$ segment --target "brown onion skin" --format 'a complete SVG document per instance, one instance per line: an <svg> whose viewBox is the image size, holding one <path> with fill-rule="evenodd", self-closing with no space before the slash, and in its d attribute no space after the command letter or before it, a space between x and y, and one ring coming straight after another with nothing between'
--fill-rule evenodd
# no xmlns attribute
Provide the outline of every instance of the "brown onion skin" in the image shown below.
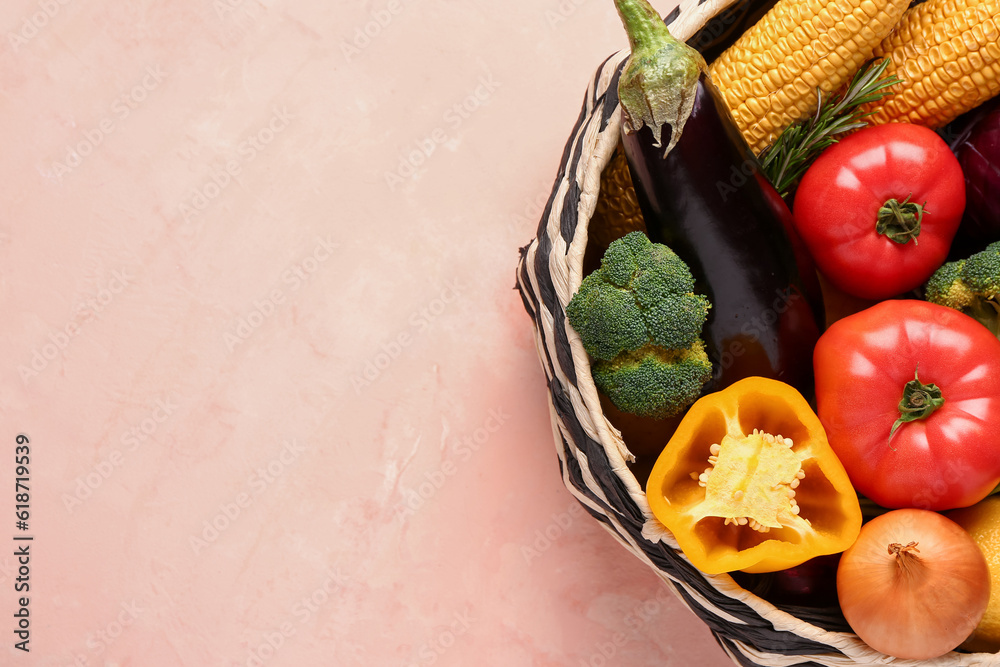
<svg viewBox="0 0 1000 667"><path fill-rule="evenodd" d="M838 597L846 620L858 636L875 650L900 659L929 660L945 654L957 647L973 632L984 614L989 599L990 581L986 560L972 538L956 523L935 512L916 509L900 509L877 517L863 526L858 539L842 556L837 575ZM908 577L887 550L890 543L906 544L918 542L920 562L913 563Z"/></svg>

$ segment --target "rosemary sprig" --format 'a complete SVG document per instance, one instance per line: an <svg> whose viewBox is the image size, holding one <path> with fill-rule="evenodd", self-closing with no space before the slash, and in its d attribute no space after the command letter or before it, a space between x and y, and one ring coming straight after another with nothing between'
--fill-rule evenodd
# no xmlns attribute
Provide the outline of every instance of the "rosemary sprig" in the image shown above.
<svg viewBox="0 0 1000 667"><path fill-rule="evenodd" d="M855 75L842 96L833 96L824 101L822 91L817 87L818 105L815 114L808 119L794 124L785 129L774 143L759 156L763 172L782 196L797 182L815 159L824 149L837 142L837 135L867 126L865 118L874 112L861 112L860 106L879 99L887 94L888 88L902 81L895 76L880 79L889 63L888 58L877 62L868 62Z"/></svg>

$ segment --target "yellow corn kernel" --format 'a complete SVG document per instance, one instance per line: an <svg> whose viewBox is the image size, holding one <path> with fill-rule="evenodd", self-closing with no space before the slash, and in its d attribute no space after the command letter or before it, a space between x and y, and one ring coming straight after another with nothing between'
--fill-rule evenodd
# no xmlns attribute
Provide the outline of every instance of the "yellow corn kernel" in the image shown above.
<svg viewBox="0 0 1000 667"><path fill-rule="evenodd" d="M586 264L598 263L611 242L633 231L646 231L645 224L633 185L623 148L619 144L613 156L601 174L600 192L593 215L588 226L589 235L585 259Z"/></svg>
<svg viewBox="0 0 1000 667"><path fill-rule="evenodd" d="M873 124L893 122L908 122L935 128L946 124L955 118L1000 93L1000 47L996 44L1000 38L1000 0L927 0L906 12L898 25L875 50L874 57L891 59L885 74L895 74L904 81L888 90L893 94L864 108L872 113L868 120Z"/></svg>
<svg viewBox="0 0 1000 667"><path fill-rule="evenodd" d="M748 144L757 154L773 142L785 127L814 112L817 105L816 86L828 95L848 82L900 19L910 0L779 0L775 6L731 47L709 66L712 79L722 92ZM749 81L744 75L746 63L752 63L763 75Z"/></svg>

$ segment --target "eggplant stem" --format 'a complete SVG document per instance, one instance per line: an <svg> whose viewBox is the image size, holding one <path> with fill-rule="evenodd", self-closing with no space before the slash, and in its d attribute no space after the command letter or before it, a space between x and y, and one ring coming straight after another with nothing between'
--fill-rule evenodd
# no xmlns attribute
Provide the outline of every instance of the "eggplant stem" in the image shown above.
<svg viewBox="0 0 1000 667"><path fill-rule="evenodd" d="M631 51L635 52L644 48L654 49L661 47L664 42L676 42L676 40L669 32L660 16L648 2L632 2L625 0L615 0L615 4L623 23L626 27Z"/></svg>
<svg viewBox="0 0 1000 667"><path fill-rule="evenodd" d="M700 76L708 68L700 53L672 36L663 20L647 0L615 0L615 4L629 39L631 53L619 79L618 90L623 116L623 132L627 134L636 133L644 126L649 126L656 147L666 146L663 155L667 155L680 138L684 125L691 114Z"/></svg>

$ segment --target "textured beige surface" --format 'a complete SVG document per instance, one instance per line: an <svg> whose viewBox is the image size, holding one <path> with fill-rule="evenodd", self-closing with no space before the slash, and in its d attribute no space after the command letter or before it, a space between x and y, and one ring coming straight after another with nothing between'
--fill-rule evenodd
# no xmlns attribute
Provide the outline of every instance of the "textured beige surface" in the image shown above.
<svg viewBox="0 0 1000 667"><path fill-rule="evenodd" d="M0 207L0 343L8 361L0 369L0 484L8 547L0 550L0 612L7 620L0 664L121 667L275 665L718 666L729 664L704 625L572 501L559 475L530 323L513 288L517 248L532 236L585 88L599 62L626 44L610 1L584 0L497 3L397 0L350 2L228 0L84 3L73 0L11 0L0 7L0 114ZM31 439L31 654L14 650L13 457L18 432Z"/></svg>

